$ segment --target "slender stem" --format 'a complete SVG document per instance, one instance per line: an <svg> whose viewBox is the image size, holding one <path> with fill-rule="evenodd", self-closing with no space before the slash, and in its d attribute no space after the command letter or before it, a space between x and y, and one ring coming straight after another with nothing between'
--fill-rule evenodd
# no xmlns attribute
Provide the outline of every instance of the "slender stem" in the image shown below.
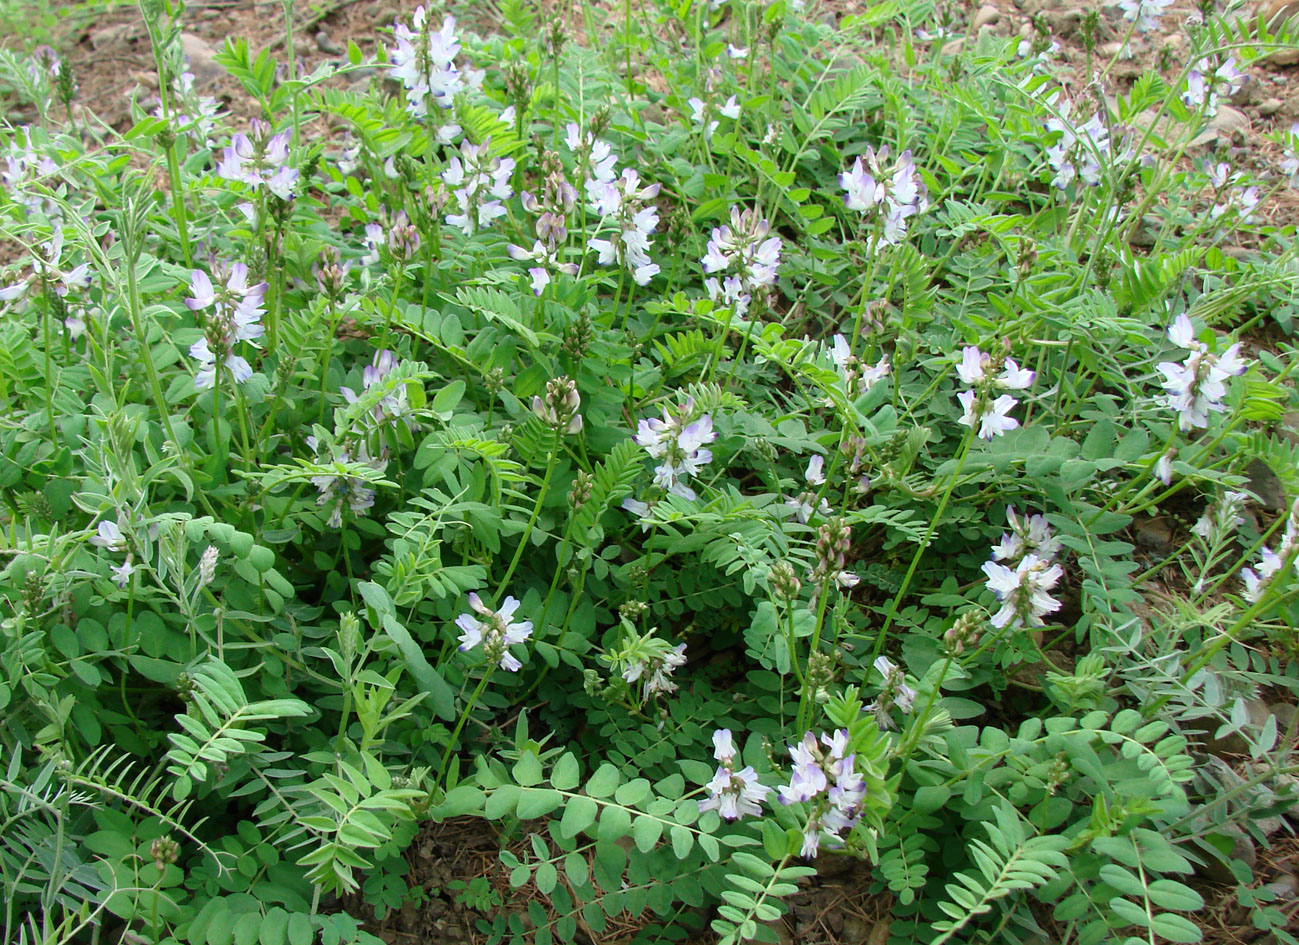
<svg viewBox="0 0 1299 945"><path fill-rule="evenodd" d="M556 464L558 454L559 434L555 434L554 444L549 452L546 470L535 504L518 546L507 570L500 582L493 596L493 601L499 603L500 597L514 573L529 542L531 533L539 516Z"/></svg>
<svg viewBox="0 0 1299 945"><path fill-rule="evenodd" d="M806 715L811 694L811 676L812 660L818 651L829 597L834 581L833 574L828 574L823 578L816 622L809 650L808 661L808 673L801 678L800 697L796 733L800 733L806 730ZM791 654L796 661L798 656Z"/></svg>
<svg viewBox="0 0 1299 945"><path fill-rule="evenodd" d="M489 663L486 671L469 698L445 749L437 774L437 783L441 783L445 775L453 749L462 730L487 683L496 667L496 663Z"/></svg>
<svg viewBox="0 0 1299 945"><path fill-rule="evenodd" d="M286 48L288 63L289 82L296 82L299 74L296 65L296 57L294 33L293 13L295 0L283 0L282 5L285 20ZM300 142L300 115L297 91L295 88L290 95L293 122L292 147L296 149Z"/></svg>
<svg viewBox="0 0 1299 945"><path fill-rule="evenodd" d="M923 539L917 546L909 567L899 588L891 602L884 622L877 637L872 656L879 656L895 617L902 598L908 590L922 556L929 544L946 508L967 458L974 438L975 428L973 424L966 433L959 449L956 464L940 502L933 516Z"/></svg>

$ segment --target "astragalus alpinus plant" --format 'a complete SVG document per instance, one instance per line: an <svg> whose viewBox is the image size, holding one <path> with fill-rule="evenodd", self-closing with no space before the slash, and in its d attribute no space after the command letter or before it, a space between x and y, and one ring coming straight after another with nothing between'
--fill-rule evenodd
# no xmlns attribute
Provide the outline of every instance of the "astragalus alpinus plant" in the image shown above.
<svg viewBox="0 0 1299 945"><path fill-rule="evenodd" d="M1289 36L1213 12L1184 27L1186 57L1121 88L1100 56L1086 85L1057 73L1051 36L973 36L947 3L889 2L828 20L815 2L719 0L579 7L567 18L512 0L468 24L454 5L405 9L368 54L353 42L343 63L280 62L237 38L218 55L239 96L228 109L188 72L177 39L188 14L180 0L142 0L161 90L115 129L76 108L71 66L54 53L0 55L4 101L0 361L2 520L0 863L5 941L370 942L385 915L452 892L409 885L405 852L424 825L463 816L491 823L514 895L461 881L457 900L483 906L476 933L488 941L571 942L632 930L636 942L774 940L786 904L826 857L853 857L890 918L890 942L1198 941L1191 870L1221 858L1292 799L1294 725L1247 711L1260 687L1287 699L1296 691L1299 454L1280 424L1294 407L1295 225L1263 210L1299 180L1299 127L1276 131L1279 158L1260 172L1199 141L1220 102ZM1085 21L1088 56L1105 30L1124 41L1165 21L1167 2L1123 3ZM1231 734L1249 756L1226 776L1202 754Z"/></svg>

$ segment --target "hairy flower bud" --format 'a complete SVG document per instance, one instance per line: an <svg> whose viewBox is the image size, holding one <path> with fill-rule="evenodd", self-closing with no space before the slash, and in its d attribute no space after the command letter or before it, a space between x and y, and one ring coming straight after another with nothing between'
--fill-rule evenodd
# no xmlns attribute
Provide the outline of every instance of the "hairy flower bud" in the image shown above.
<svg viewBox="0 0 1299 945"><path fill-rule="evenodd" d="M164 835L153 840L150 846L150 855L154 862L155 867L160 871L168 865L176 863L181 849L179 844L168 835Z"/></svg>
<svg viewBox="0 0 1299 945"><path fill-rule="evenodd" d="M578 471L568 495L568 501L571 509L576 513L591 497L594 480L593 475L585 471Z"/></svg>
<svg viewBox="0 0 1299 945"><path fill-rule="evenodd" d="M801 589L801 583L791 565L784 561L779 561L771 566L770 573L771 586L774 593L783 600L791 601L797 598Z"/></svg>

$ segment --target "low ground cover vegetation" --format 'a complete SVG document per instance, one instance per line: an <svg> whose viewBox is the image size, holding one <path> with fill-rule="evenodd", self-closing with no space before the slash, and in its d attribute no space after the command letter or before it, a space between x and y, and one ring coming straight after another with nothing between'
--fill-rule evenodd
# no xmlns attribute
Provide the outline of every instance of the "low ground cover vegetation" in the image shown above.
<svg viewBox="0 0 1299 945"><path fill-rule="evenodd" d="M137 14L156 77L111 124L82 103L71 59L31 42L0 50L0 239L0 601L0 857L4 940L300 944L446 936L448 909L469 915L457 935L488 942L788 941L806 896L844 868L872 908L871 942L1199 942L1209 929L1205 896L1244 908L1251 930L1293 944L1294 892L1266 871L1259 847L1283 859L1293 832L1299 491L1294 341L1299 125L1276 124L1245 159L1220 120L1270 57L1294 51L1294 26L1238 5L1127 0L1067 19L1040 14L1015 35L982 9L904 0L834 10L792 0L403 8L367 39L310 65L292 0L273 49L232 36L210 61L240 92L218 99L186 54L184 3L142 0ZM429 883L414 874L471 850L479 865ZM1180 42L1128 69L1160 28ZM1062 23L1086 70L1060 70Z"/></svg>

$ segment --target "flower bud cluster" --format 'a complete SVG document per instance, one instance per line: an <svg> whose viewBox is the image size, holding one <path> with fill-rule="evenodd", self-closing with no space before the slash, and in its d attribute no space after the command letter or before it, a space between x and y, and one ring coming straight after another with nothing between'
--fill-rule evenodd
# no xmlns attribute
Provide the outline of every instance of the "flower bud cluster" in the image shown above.
<svg viewBox="0 0 1299 945"><path fill-rule="evenodd" d="M582 430L583 420L580 414L580 396L575 382L565 375L551 380L547 383L545 398L534 396L532 403L533 413L548 427L557 433L576 434Z"/></svg>
<svg viewBox="0 0 1299 945"><path fill-rule="evenodd" d="M892 729L897 728L890 713L894 707L904 714L909 714L913 710L916 693L906 682L905 673L886 656L881 655L874 660L874 668L882 676L882 687L874 702L863 708L874 713L877 723L881 729Z"/></svg>

